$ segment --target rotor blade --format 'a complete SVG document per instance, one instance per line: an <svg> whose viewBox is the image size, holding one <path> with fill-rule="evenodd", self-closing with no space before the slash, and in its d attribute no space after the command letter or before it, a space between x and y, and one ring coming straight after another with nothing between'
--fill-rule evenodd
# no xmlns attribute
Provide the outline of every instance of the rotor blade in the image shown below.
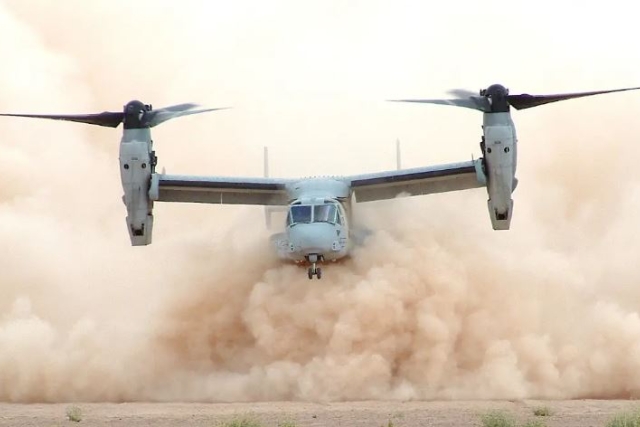
<svg viewBox="0 0 640 427"><path fill-rule="evenodd" d="M59 115L33 114L0 114L0 116L33 118L46 119L59 120L77 122L94 125L115 128L122 122L124 115L122 112L104 112L96 114Z"/></svg>
<svg viewBox="0 0 640 427"><path fill-rule="evenodd" d="M191 103L182 103L184 104L179 104L158 109L157 111L165 111L176 112L189 110L195 108L199 106L199 104Z"/></svg>
<svg viewBox="0 0 640 427"><path fill-rule="evenodd" d="M389 100L392 102L403 102L426 103L442 105L447 105L468 108L485 112L490 110L490 106L488 101L486 98L473 96L465 99L417 99L409 100L411 99L401 100Z"/></svg>
<svg viewBox="0 0 640 427"><path fill-rule="evenodd" d="M465 89L453 89L448 91L448 93L458 98L471 98L478 97L478 93Z"/></svg>
<svg viewBox="0 0 640 427"><path fill-rule="evenodd" d="M532 95L528 94L512 95L508 95L507 97L509 104L518 110L534 107L554 102L602 94L628 91L640 89L640 87L635 87L631 88L628 88L609 90L574 93L547 95Z"/></svg>
<svg viewBox="0 0 640 427"><path fill-rule="evenodd" d="M195 110L193 108L199 105L195 104L181 104L179 105L173 106L151 111L149 119L149 126L152 127L174 118L196 114L226 109L231 107L199 109Z"/></svg>

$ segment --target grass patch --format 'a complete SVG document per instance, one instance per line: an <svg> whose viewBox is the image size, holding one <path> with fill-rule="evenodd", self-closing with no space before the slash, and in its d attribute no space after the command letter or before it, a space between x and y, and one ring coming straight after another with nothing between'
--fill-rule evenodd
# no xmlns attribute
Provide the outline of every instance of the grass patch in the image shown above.
<svg viewBox="0 0 640 427"><path fill-rule="evenodd" d="M522 423L518 423L516 418L512 415L500 410L494 410L482 415L481 420L483 427L546 427L545 422L539 419L534 419L528 420ZM550 411L546 408L544 417L550 415ZM538 415L535 411L534 414ZM640 425L636 426L640 427Z"/></svg>
<svg viewBox="0 0 640 427"><path fill-rule="evenodd" d="M546 416L550 416L552 413L550 408L546 406L542 406L540 407L535 407L533 410L533 414L536 416L544 417Z"/></svg>
<svg viewBox="0 0 640 427"><path fill-rule="evenodd" d="M69 420L75 422L80 422L82 419L82 413L81 409L77 406L69 406L66 410L66 415Z"/></svg>
<svg viewBox="0 0 640 427"><path fill-rule="evenodd" d="M515 418L508 414L502 411L491 411L487 413L482 415L481 417L482 427L516 427L516 422Z"/></svg>
<svg viewBox="0 0 640 427"><path fill-rule="evenodd" d="M219 427L262 427L262 424L258 421L252 418L248 417L244 417L242 418L238 418L222 422L222 423L218 424Z"/></svg>
<svg viewBox="0 0 640 427"><path fill-rule="evenodd" d="M218 423L216 426L219 427L263 427L263 424L258 420L249 416L245 416L240 418L236 418ZM296 423L291 420L283 420L278 422L277 427L296 427Z"/></svg>
<svg viewBox="0 0 640 427"><path fill-rule="evenodd" d="M640 410L634 410L636 411L624 412L616 415L605 425L608 427L640 427Z"/></svg>

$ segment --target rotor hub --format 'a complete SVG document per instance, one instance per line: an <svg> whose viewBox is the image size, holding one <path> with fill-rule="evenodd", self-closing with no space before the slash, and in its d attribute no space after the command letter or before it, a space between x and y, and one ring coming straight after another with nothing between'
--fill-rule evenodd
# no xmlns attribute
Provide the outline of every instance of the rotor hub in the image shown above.
<svg viewBox="0 0 640 427"><path fill-rule="evenodd" d="M151 104L145 104L138 100L133 100L126 104L123 111L124 115L123 119L124 129L131 129L148 127L148 120L146 120L146 114L152 110Z"/></svg>
<svg viewBox="0 0 640 427"><path fill-rule="evenodd" d="M509 90L502 85L498 84L493 84L488 87L480 92L480 95L484 97L489 101L490 109L491 113L504 112L509 112L509 104L508 100Z"/></svg>

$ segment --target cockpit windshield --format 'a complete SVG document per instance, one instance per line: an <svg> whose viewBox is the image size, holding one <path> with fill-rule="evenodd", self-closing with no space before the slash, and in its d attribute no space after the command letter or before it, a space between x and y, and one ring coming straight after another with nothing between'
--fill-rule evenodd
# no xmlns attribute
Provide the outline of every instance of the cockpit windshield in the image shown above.
<svg viewBox="0 0 640 427"><path fill-rule="evenodd" d="M306 223L310 223L312 215L312 206L308 205L293 205L290 209L288 220L289 225L293 224Z"/></svg>
<svg viewBox="0 0 640 427"><path fill-rule="evenodd" d="M336 223L337 209L336 204L326 204L322 205L314 205L314 215L313 222L323 222Z"/></svg>
<svg viewBox="0 0 640 427"><path fill-rule="evenodd" d="M287 219L287 226L304 223L322 223L341 224L342 222L337 203L325 203L323 204L309 205L295 204L290 207Z"/></svg>

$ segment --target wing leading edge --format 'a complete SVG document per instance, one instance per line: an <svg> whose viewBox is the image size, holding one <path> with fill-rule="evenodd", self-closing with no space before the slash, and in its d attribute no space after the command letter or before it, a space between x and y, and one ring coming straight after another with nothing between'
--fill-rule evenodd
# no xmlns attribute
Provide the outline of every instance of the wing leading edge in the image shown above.
<svg viewBox="0 0 640 427"><path fill-rule="evenodd" d="M149 193L152 201L169 202L279 206L288 204L289 200L287 185L300 180L269 178L251 178L192 176L153 174ZM414 196L464 190L486 186L481 177L481 159L466 162L373 173L343 177L341 181L348 183L355 193L357 202L368 202L396 198L401 192Z"/></svg>
<svg viewBox="0 0 640 427"><path fill-rule="evenodd" d="M354 192L358 203L396 198L400 193L407 193L412 196L457 191L475 188L484 187L485 183L481 181L481 160L475 160L466 162L383 172L358 175L347 177Z"/></svg>
<svg viewBox="0 0 640 427"><path fill-rule="evenodd" d="M152 200L163 202L175 202L225 204L260 205L286 205L288 200L286 188L288 180L267 178L206 177L154 174L152 178L150 193Z"/></svg>

